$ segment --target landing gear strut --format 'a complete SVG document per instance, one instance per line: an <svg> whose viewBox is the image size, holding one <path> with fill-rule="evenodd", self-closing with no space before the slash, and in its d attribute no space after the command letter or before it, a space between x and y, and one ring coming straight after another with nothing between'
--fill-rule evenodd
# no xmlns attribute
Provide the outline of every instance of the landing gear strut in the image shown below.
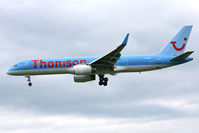
<svg viewBox="0 0 199 133"><path fill-rule="evenodd" d="M105 75L103 74L104 75L99 75L99 85L101 86L102 85L107 86L108 78L103 76Z"/></svg>
<svg viewBox="0 0 199 133"><path fill-rule="evenodd" d="M31 81L30 76L25 76L26 79L27 77L28 84L29 86L33 86L32 85Z"/></svg>

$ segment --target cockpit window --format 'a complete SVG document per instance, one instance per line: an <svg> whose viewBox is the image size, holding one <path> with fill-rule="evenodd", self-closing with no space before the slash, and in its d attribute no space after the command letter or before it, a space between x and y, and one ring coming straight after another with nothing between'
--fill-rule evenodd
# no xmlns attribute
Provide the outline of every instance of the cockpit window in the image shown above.
<svg viewBox="0 0 199 133"><path fill-rule="evenodd" d="M13 67L17 67L17 64L16 64L14 65L13 66Z"/></svg>

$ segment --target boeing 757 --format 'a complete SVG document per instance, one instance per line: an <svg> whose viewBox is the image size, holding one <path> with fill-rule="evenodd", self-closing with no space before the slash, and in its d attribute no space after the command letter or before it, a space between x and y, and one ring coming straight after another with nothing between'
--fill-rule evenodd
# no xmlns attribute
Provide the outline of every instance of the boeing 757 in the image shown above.
<svg viewBox="0 0 199 133"><path fill-rule="evenodd" d="M27 79L29 87L32 85L30 76L35 75L63 74L74 74L74 82L86 82L95 80L97 74L99 77L99 85L107 86L108 78L104 76L107 74L114 75L118 73L131 72L139 72L155 70L169 67L174 66L188 62L194 59L189 56L194 52L192 51L184 52L188 41L192 26L184 26L159 53L150 55L137 55L121 56L121 52L126 45L129 37L129 32L126 36L123 42L117 48L101 57L92 57L70 58L48 59L34 59L21 61L13 65L7 72L8 75L21 76L25 76Z"/></svg>

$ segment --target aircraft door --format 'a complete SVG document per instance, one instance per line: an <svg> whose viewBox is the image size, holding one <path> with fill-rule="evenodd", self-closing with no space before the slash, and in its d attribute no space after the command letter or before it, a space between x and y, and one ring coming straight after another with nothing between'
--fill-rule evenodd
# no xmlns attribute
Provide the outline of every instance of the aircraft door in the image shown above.
<svg viewBox="0 0 199 133"><path fill-rule="evenodd" d="M161 64L161 58L159 57L157 57L157 64Z"/></svg>

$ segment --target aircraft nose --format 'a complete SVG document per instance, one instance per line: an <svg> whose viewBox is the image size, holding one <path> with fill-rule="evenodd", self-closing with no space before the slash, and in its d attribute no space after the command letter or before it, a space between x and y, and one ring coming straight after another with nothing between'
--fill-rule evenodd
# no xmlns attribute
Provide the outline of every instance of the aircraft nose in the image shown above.
<svg viewBox="0 0 199 133"><path fill-rule="evenodd" d="M15 76L16 74L16 72L14 71L7 71L6 73L9 75Z"/></svg>
<svg viewBox="0 0 199 133"><path fill-rule="evenodd" d="M6 74L11 75L14 73L10 70L12 69L10 67L7 72L6 73Z"/></svg>
<svg viewBox="0 0 199 133"><path fill-rule="evenodd" d="M11 75L11 72L8 70L6 73L6 74Z"/></svg>

